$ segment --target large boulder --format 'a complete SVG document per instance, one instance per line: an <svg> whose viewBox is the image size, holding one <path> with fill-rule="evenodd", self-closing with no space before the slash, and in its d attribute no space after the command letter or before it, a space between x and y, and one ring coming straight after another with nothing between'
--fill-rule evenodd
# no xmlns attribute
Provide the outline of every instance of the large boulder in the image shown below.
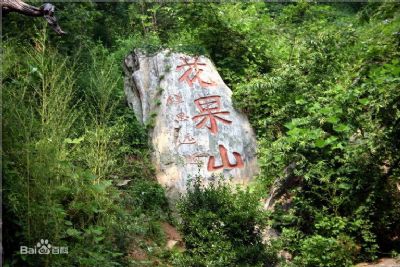
<svg viewBox="0 0 400 267"><path fill-rule="evenodd" d="M173 53L167 50L151 55L146 54L136 50L125 58L125 91L128 104L132 109L140 122L150 126L152 144L154 149L153 158L156 168L158 182L167 187L169 196L173 197L184 192L189 178L200 175L205 183L222 173L226 177L232 178L232 182L238 184L247 184L258 171L256 155L256 143L253 131L247 119L244 115L233 108L231 98L232 92L223 81L212 62L204 56L194 57L179 53Z"/></svg>

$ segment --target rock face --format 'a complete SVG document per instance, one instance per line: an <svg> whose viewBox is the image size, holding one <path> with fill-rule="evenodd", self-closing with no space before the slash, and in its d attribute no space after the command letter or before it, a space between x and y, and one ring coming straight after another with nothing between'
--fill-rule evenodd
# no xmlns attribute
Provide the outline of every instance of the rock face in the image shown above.
<svg viewBox="0 0 400 267"><path fill-rule="evenodd" d="M194 57L168 51L163 51L150 56L140 52L136 51L125 58L125 92L128 104L132 108L140 122L153 126L151 134L152 143L154 148L153 158L156 168L158 182L167 187L168 195L172 197L184 192L189 178L199 174L205 183L221 173L226 177L231 177L233 183L246 184L258 171L256 156L256 143L254 134L246 117L233 108L231 98L232 92L225 84L211 61L204 56Z"/></svg>
<svg viewBox="0 0 400 267"><path fill-rule="evenodd" d="M377 262L369 263L360 263L354 266L359 267L400 267L400 259L388 258L383 258L376 261Z"/></svg>

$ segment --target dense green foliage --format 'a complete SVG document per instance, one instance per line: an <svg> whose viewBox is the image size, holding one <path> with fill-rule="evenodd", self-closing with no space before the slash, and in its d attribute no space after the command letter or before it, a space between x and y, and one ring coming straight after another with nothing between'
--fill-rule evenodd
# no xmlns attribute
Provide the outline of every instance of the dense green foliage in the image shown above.
<svg viewBox="0 0 400 267"><path fill-rule="evenodd" d="M202 183L202 178L198 176L188 184L188 192L181 200L178 206L178 209L183 221L181 228L182 233L185 238L187 251L179 261L179 266L265 266L274 262L273 250L267 250L262 241L261 233L264 229L266 221L261 208L261 204L256 194L251 194L249 191L238 188L234 191L225 181L222 177L210 182L206 187Z"/></svg>
<svg viewBox="0 0 400 267"><path fill-rule="evenodd" d="M272 215L274 227L283 231L286 242L282 245L295 256L295 262L302 266L348 266L352 261L369 259L384 255L396 254L400 244L398 238L400 217L399 192L395 185L399 182L400 115L399 108L400 102L399 79L400 70L398 29L400 24L400 18L394 8L389 11L389 5L376 6L369 21L364 21L364 14L373 10L366 8L354 16L342 15L329 6L311 6L305 4L285 9L283 13L283 28L271 37L279 43L284 38L291 40L283 51L273 55L273 67L269 73L252 80L247 84L239 85L235 91L237 106L245 110L255 126L260 142L260 161L262 169L260 178L267 187L275 178L283 175L283 169L292 162L296 163L295 175L302 179L298 187L289 189L290 208L277 207Z"/></svg>
<svg viewBox="0 0 400 267"><path fill-rule="evenodd" d="M66 266L126 266L133 260L125 256L132 247L162 247L164 240L158 222L169 219L168 205L163 188L154 181L154 175L150 161L146 130L140 125L126 106L123 99L121 65L115 61L116 56L105 52L101 46L94 46L90 52L90 62L85 66L74 57L67 57L48 45L47 32L41 31L32 40L35 45L21 48L15 39L7 40L4 45L3 92L3 107L4 111L3 132L4 159L3 163L4 185L4 223L8 231L4 241L7 258L6 265L15 266ZM41 239L48 239L53 246L68 246L68 255L19 255L19 245L33 246ZM80 79L79 67L84 69L87 76L85 83L76 84ZM124 180L128 180L128 184L119 186ZM145 239L152 239L154 243L146 243Z"/></svg>
<svg viewBox="0 0 400 267"><path fill-rule="evenodd" d="M285 250L293 254L293 266L350 266L355 262L400 254L400 152L400 106L399 73L400 20L398 3L234 3L226 4L204 3L87 3L57 3L57 14L61 27L70 34L62 37L56 36L41 18L34 19L11 13L3 19L2 70L4 223L7 233L4 238L6 263L10 266L144 266L152 262L140 262L128 257L130 249L140 247L153 256L179 266L258 266L272 264L275 251ZM218 182L208 190L197 183L179 205L181 227L187 247L183 254L172 255L163 251L164 241L158 223L170 218L164 190L155 183L146 128L138 123L124 103L122 59L131 49L140 47L151 53L163 48L210 56L227 84L233 89L235 106L248 116L257 134L261 171L252 191L236 191ZM258 199L267 195L272 184L284 174L284 168L295 163L294 173L299 181L266 217L259 210ZM25 256L18 253L20 245L32 246L45 237L56 245L69 247L69 255ZM282 234L268 249L261 244L259 233L249 230L270 224ZM123 186L117 185L125 180L132 180Z"/></svg>

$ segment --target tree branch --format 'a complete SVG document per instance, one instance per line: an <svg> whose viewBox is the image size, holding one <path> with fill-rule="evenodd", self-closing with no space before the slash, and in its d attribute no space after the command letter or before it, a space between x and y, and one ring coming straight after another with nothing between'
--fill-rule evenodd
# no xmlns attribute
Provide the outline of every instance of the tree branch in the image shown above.
<svg viewBox="0 0 400 267"><path fill-rule="evenodd" d="M53 29L57 34L62 35L66 33L62 30L58 24L56 17L54 16L55 8L53 4L46 3L39 8L29 5L24 2L20 0L0 0L0 4L3 14L6 14L10 12L17 12L24 15L28 16L37 17L44 17L48 23Z"/></svg>

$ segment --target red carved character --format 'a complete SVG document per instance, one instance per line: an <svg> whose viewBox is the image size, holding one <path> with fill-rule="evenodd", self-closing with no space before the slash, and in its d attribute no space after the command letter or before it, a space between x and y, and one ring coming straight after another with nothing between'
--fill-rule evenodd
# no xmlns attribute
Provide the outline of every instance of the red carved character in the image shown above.
<svg viewBox="0 0 400 267"><path fill-rule="evenodd" d="M184 113L182 112L176 115L176 120L179 121L186 121L190 118Z"/></svg>
<svg viewBox="0 0 400 267"><path fill-rule="evenodd" d="M200 86L205 87L214 86L217 84L213 81L209 82L202 80L201 75L202 74L204 70L204 66L207 64L198 62L199 59L196 57L192 63L188 62L188 59L181 57L181 58L184 62L184 64L177 66L177 70L180 70L186 67L188 67L181 77L179 79L180 82L185 81L189 84L190 87L193 87L193 82L198 81L200 85Z"/></svg>
<svg viewBox="0 0 400 267"><path fill-rule="evenodd" d="M187 165L188 164L193 164L197 165L202 163L202 158L209 156L207 153L200 153L198 152L191 155L187 155L185 156Z"/></svg>
<svg viewBox="0 0 400 267"><path fill-rule="evenodd" d="M214 96L208 96L199 98L194 101L197 107L200 112L200 114L193 117L192 120L197 121L195 120L200 120L196 127L197 128L202 128L205 126L214 134L218 132L217 120L218 120L225 124L231 124L232 121L225 119L220 116L224 115L228 115L231 113L227 111L220 111L221 107L221 103L220 96L212 95ZM206 125L209 120L210 126Z"/></svg>
<svg viewBox="0 0 400 267"><path fill-rule="evenodd" d="M178 141L179 143L178 147L179 146L183 144L195 144L197 142L195 138L193 138L190 134L186 134L183 140L183 141L178 140L180 141Z"/></svg>
<svg viewBox="0 0 400 267"><path fill-rule="evenodd" d="M180 93L178 94L169 95L167 99L167 104L168 106L174 104L178 104L183 103L183 99L181 94Z"/></svg>
<svg viewBox="0 0 400 267"><path fill-rule="evenodd" d="M223 168L225 169L242 168L244 167L244 164L240 154L236 152L233 152L236 162L235 164L231 164L229 161L228 157L227 150L223 145L219 145L219 151L221 158L221 160L222 164L217 166L215 164L215 157L210 155L208 163L208 168L207 166L208 171L214 171Z"/></svg>

